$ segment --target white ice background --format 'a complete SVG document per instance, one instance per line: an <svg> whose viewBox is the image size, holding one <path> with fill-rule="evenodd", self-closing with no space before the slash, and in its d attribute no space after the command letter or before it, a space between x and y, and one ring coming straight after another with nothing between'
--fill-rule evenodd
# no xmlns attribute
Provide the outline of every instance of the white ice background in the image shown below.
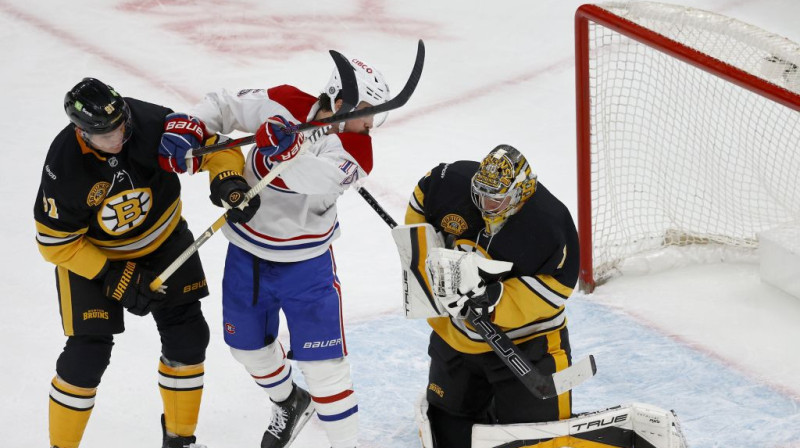
<svg viewBox="0 0 800 448"><path fill-rule="evenodd" d="M63 342L52 266L40 259L34 240L33 208L44 156L54 135L67 123L62 107L63 94L84 76L98 77L126 95L185 111L211 89L264 88L288 82L314 94L321 90L332 68L327 49L364 59L381 69L396 92L406 80L419 37L425 40L428 52L423 78L413 98L374 133L375 167L366 187L398 221L416 181L438 162L479 158L500 142L515 145L529 158L540 179L576 213L573 41L573 16L578 0L442 1L340 0L336 1L178 0L104 1L0 0L0 44L2 49L0 127L4 140L0 176L2 265L0 271L0 444L4 447L47 447L48 389ZM598 362L598 376L573 391L575 411L588 411L636 401L676 410L692 447L749 447L784 448L800 446L800 356L800 301L759 282L757 264L686 266L648 276L618 278L588 296L576 292L567 306L575 358L594 353ZM343 285L348 346L360 406L362 447L418 447L411 403L426 388L428 328L423 321L404 320L400 306L399 265L387 227L354 191L339 200L343 237L334 244ZM160 447L160 399L157 385L158 335L151 319L127 315L127 331L117 337L111 364L103 379L82 447ZM258 447L269 417L268 399L230 355L221 337L220 283L226 240L219 234L200 250L212 292L202 303L212 331L198 438L211 448ZM799 41L800 2L792 0L687 0L688 5L725 14ZM182 177L185 216L196 235L221 213L207 201L207 177ZM312 420L294 444L295 448L328 447L320 425Z"/></svg>

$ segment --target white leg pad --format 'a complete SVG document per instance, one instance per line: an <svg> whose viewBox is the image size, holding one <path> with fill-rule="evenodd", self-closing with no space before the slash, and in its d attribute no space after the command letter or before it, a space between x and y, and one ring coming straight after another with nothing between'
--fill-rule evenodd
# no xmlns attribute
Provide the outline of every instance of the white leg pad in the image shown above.
<svg viewBox="0 0 800 448"><path fill-rule="evenodd" d="M415 419L418 426L420 440L422 448L434 448L432 432L428 415L428 409L429 405L426 398L426 394L424 391L417 401L415 407Z"/></svg>
<svg viewBox="0 0 800 448"><path fill-rule="evenodd" d="M613 428L628 430L624 433L631 438L629 447L633 447L634 433L657 448L686 448L686 442L674 413L646 404L635 403L625 406L619 406L596 412L581 414L571 419L552 422L502 425L473 425L472 448L490 448L516 441L526 441L525 446L536 446L540 442L545 442L546 446L552 446L552 440L557 438L562 445L557 446L573 446L569 441L599 436Z"/></svg>

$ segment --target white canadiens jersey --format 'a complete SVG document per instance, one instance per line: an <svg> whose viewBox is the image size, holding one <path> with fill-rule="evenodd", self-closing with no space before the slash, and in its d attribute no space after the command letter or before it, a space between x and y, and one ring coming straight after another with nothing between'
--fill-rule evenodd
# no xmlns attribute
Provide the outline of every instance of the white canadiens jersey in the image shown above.
<svg viewBox="0 0 800 448"><path fill-rule="evenodd" d="M288 167L260 193L261 205L255 216L245 224L226 224L222 231L232 243L262 259L281 262L301 261L322 255L339 235L336 204L338 197L356 181L365 178L372 169L372 151L371 138L367 135L352 133L324 135L289 162L293 165ZM291 86L284 85L265 90L242 90L236 96L224 90L206 95L202 103L196 106L193 115L203 120L209 132L229 133L235 130L254 133L268 117L280 115L295 123L310 121L318 109L317 99ZM251 186L268 174L273 165L254 146L247 156L243 175Z"/></svg>

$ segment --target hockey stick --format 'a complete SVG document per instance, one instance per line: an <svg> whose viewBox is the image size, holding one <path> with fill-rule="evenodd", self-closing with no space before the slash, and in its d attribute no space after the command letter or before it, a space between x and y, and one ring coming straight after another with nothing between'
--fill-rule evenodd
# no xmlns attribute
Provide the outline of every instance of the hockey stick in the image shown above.
<svg viewBox="0 0 800 448"><path fill-rule="evenodd" d="M546 399L554 397L570 390L596 374L596 366L593 354L567 368L550 375L543 375L526 359L513 341L492 322L487 315L469 310L468 318L477 332L522 383L539 399Z"/></svg>
<svg viewBox="0 0 800 448"><path fill-rule="evenodd" d="M301 132L305 130L315 129L313 133L307 138L294 158L276 165L270 172L248 191L244 200L237 208L244 209L250 200L261 192L268 185L294 160L310 145L328 132L332 124L389 111L403 106L413 94L420 79L424 63L425 51L423 42L419 39L417 56L411 73L405 85L397 96L382 104L374 107L351 111L358 103L358 87L354 71L345 57L336 51L330 51L342 80L343 87L342 92L343 105L335 115L324 119L302 124L291 130L295 132ZM150 289L154 291L163 291L163 283L184 263L217 231L226 223L226 213L219 218L157 277L150 284ZM255 136L251 136L201 148L195 155L201 155L250 143L255 140Z"/></svg>
<svg viewBox="0 0 800 448"><path fill-rule="evenodd" d="M164 291L163 283L199 249L217 231L226 223L227 212L222 215L167 267L149 285L152 291ZM346 58L338 52L331 50L330 52L342 80L342 97L343 103L339 110L342 115L353 108L358 101L359 95L357 81L353 70ZM265 176L247 192L243 201L237 207L243 210L248 204L251 199L257 195L296 159L292 159L275 165L266 176ZM295 156L299 156L312 144L327 132L332 126L328 125L323 127L318 127L303 143Z"/></svg>
<svg viewBox="0 0 800 448"><path fill-rule="evenodd" d="M596 374L596 367L594 356L590 355L568 367L551 375L545 375L541 373L526 359L521 351L505 333L492 322L487 315L469 310L467 318L481 337L492 349L502 361L534 396L540 399L546 399L554 397L570 390ZM391 216L384 210L373 196L362 187L357 190L366 201L391 228L395 228L397 224Z"/></svg>
<svg viewBox="0 0 800 448"><path fill-rule="evenodd" d="M384 221L392 229L396 227L397 225L396 221L384 210L373 196L363 187L359 187L357 191L362 197Z"/></svg>
<svg viewBox="0 0 800 448"><path fill-rule="evenodd" d="M297 133L319 127L391 111L404 105L410 98L417 86L422 72L425 56L425 49L423 41L419 40L415 62L410 75L403 89L393 98L382 104L371 107L334 115L330 117L299 124L284 128L285 132ZM242 145L255 143L255 136L251 135L237 139L200 148L192 152L192 156L198 156ZM352 69L348 62L348 69ZM342 73L341 67L338 73Z"/></svg>

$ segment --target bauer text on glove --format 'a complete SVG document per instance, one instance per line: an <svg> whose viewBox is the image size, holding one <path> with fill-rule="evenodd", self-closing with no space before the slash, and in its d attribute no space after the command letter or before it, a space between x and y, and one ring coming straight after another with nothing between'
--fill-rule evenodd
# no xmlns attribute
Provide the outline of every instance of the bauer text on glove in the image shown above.
<svg viewBox="0 0 800 448"><path fill-rule="evenodd" d="M197 118L181 113L171 113L165 117L164 130L158 150L159 164L163 170L178 173L188 172L193 175L199 168L200 162L199 157L187 157L187 153L191 150L199 147L204 140L207 133L203 122Z"/></svg>
<svg viewBox="0 0 800 448"><path fill-rule="evenodd" d="M304 138L303 133L296 133L288 132L284 129L295 125L281 116L277 115L271 117L260 126L255 134L258 151L265 156L272 162L284 162L293 158L298 152L303 142Z"/></svg>

